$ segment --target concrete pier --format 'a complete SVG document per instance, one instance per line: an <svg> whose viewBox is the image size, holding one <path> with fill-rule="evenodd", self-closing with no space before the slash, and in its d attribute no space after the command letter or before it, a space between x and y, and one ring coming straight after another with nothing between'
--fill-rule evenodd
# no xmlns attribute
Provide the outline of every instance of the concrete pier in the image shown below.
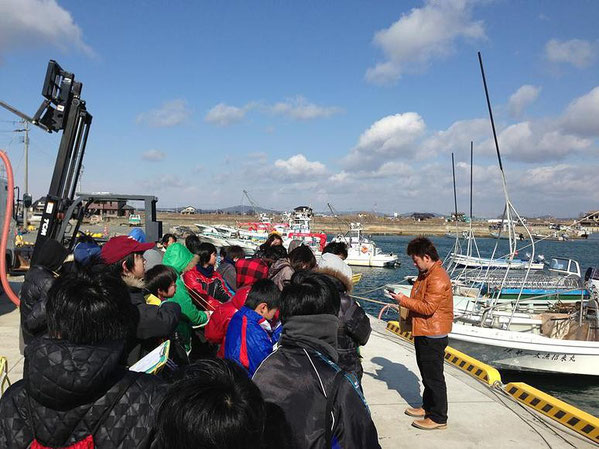
<svg viewBox="0 0 599 449"><path fill-rule="evenodd" d="M386 330L386 322L371 318L373 330L369 343L361 349L364 369L363 386L366 398L379 433L381 447L388 449L403 447L412 449L425 448L461 449L487 447L494 448L592 448L596 445L528 408L522 406L500 391L489 387L449 364L445 363L445 374L448 388L449 416L448 430L423 431L410 426L413 419L404 414L404 409L409 406L419 406L422 388L412 345ZM0 298L0 356L8 357L9 377L13 383L23 377L23 358L19 350L19 311L3 294Z"/></svg>
<svg viewBox="0 0 599 449"><path fill-rule="evenodd" d="M414 419L404 414L405 407L421 405L422 386L412 344L405 341L386 330L386 323L372 318L373 332L367 345L361 349L364 370L363 385L365 395L379 433L381 447L389 449L403 447L412 449L425 448L461 449L486 447L493 448L587 448L598 447L590 441L548 419L529 408L520 405L509 396L482 383L452 365L445 363L445 375L448 389L449 417L448 430L423 431L410 426Z"/></svg>

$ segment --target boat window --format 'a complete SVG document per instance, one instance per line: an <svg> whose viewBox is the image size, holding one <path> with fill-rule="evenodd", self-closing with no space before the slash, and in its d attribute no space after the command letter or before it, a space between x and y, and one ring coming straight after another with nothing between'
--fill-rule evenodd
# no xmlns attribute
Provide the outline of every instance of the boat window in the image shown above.
<svg viewBox="0 0 599 449"><path fill-rule="evenodd" d="M550 268L554 270L561 270L566 271L568 268L568 262L570 262L566 259L553 258L550 264Z"/></svg>

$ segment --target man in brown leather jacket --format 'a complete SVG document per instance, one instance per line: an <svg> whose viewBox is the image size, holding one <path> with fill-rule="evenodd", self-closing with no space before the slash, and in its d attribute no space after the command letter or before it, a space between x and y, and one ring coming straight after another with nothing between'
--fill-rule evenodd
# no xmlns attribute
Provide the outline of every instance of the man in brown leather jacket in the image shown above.
<svg viewBox="0 0 599 449"><path fill-rule="evenodd" d="M411 425L424 430L443 429L447 428L447 390L443 372L444 364L444 352L448 342L448 335L452 329L453 315L453 298L450 278L442 266L436 249L430 239L420 237L412 240L408 245L407 250L419 272L418 277L412 288L410 298L400 293L390 295L402 306L409 309L417 361L424 387L422 408L407 408L405 414L418 418Z"/></svg>

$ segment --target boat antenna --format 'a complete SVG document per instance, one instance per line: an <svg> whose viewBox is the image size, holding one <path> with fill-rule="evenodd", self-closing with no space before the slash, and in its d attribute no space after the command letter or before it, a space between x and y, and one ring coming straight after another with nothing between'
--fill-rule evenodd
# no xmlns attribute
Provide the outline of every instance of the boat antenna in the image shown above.
<svg viewBox="0 0 599 449"><path fill-rule="evenodd" d="M453 151L451 155L452 157L452 172L453 182L454 204L454 216L456 231L456 240L454 249L454 253L457 253L459 249L459 244L458 221L458 217L457 196L456 185L455 168L454 155Z"/></svg>
<svg viewBox="0 0 599 449"><path fill-rule="evenodd" d="M506 217L508 224L508 233L510 253L511 253L510 258L514 257L516 253L515 231L513 228L511 213L511 203L508 192L505 174L503 167L497 136L488 89L481 54L479 50L478 57L483 82L490 120L491 124L498 161L502 179L502 183L506 204Z"/></svg>

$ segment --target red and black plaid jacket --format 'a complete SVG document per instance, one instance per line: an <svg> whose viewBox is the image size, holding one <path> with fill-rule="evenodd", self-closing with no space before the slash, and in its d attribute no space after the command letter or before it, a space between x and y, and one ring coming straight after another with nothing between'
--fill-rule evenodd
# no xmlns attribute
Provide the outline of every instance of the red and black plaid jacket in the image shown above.
<svg viewBox="0 0 599 449"><path fill-rule="evenodd" d="M250 259L238 259L235 265L237 276L236 278L237 282L237 289L247 285L251 286L257 281L268 277L269 268L266 262L265 262L260 258L254 258Z"/></svg>

